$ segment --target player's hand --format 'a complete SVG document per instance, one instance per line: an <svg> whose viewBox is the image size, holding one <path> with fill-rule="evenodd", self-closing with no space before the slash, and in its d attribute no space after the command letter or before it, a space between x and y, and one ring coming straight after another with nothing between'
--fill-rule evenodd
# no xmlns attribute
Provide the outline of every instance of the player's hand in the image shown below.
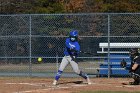
<svg viewBox="0 0 140 93"><path fill-rule="evenodd" d="M71 61L75 61L76 63L76 57L71 55Z"/></svg>
<svg viewBox="0 0 140 93"><path fill-rule="evenodd" d="M79 52L74 48L70 48L70 51L74 53L75 53Z"/></svg>
<svg viewBox="0 0 140 93"><path fill-rule="evenodd" d="M72 51L73 51L77 50L73 47L70 47L71 52Z"/></svg>

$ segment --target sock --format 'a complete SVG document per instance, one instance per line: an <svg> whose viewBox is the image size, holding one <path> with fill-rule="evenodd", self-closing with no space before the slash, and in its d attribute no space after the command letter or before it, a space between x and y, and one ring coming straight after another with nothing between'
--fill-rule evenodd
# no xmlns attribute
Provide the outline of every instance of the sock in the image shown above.
<svg viewBox="0 0 140 93"><path fill-rule="evenodd" d="M57 80L58 81L63 71L58 70L57 75L56 73L55 80Z"/></svg>
<svg viewBox="0 0 140 93"><path fill-rule="evenodd" d="M81 70L79 76L84 77L82 78L87 79L88 77L88 75L87 74L82 72Z"/></svg>

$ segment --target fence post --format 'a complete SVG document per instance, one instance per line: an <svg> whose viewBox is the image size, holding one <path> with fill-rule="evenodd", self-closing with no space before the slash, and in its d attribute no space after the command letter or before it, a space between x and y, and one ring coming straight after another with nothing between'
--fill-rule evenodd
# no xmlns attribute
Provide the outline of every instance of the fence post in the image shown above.
<svg viewBox="0 0 140 93"><path fill-rule="evenodd" d="M29 36L29 77L32 77L32 60L31 47L31 36L32 38L31 27L32 25L31 24L32 18L30 14L29 19L29 27L30 31Z"/></svg>
<svg viewBox="0 0 140 93"><path fill-rule="evenodd" d="M56 72L57 72L59 68L58 57L58 52L56 52Z"/></svg>
<svg viewBox="0 0 140 93"><path fill-rule="evenodd" d="M110 74L111 72L110 69L111 71L110 64L110 14L108 14L108 78L110 78Z"/></svg>

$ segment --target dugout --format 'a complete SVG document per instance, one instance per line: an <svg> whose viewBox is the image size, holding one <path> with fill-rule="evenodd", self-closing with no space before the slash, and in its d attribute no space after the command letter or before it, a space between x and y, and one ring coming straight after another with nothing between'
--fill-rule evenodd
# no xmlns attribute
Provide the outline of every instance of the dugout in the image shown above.
<svg viewBox="0 0 140 93"><path fill-rule="evenodd" d="M104 63L102 64L100 64L100 66L98 70L99 72L99 76L108 76L106 75L115 76L129 76L129 74L130 74L128 70L126 70L123 68L121 68L120 63L123 59L124 60L127 62L127 66L130 66L131 61L129 57L129 50L132 48L140 48L140 43L99 43L99 48L101 48L101 51L97 51L97 53L102 54L106 54L104 55L108 58L104 59Z"/></svg>

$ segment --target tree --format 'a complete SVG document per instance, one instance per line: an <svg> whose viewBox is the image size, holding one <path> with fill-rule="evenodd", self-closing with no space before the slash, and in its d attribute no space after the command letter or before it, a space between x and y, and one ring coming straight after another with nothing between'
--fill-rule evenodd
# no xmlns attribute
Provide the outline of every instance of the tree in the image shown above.
<svg viewBox="0 0 140 93"><path fill-rule="evenodd" d="M0 13L3 14L13 14L30 13L34 14L32 13L62 13L64 12L64 8L62 3L60 2L58 1L60 0L8 0L1 2L0 7L0 11L1 9Z"/></svg>
<svg viewBox="0 0 140 93"><path fill-rule="evenodd" d="M84 13L82 12L87 13L100 12L104 13L102 12L118 12L116 13L121 12L139 12L140 10L140 0L118 0L120 1L116 0L62 0L66 10L66 12L78 13L80 12Z"/></svg>
<svg viewBox="0 0 140 93"><path fill-rule="evenodd" d="M139 6L135 3L139 3L137 1L133 2L132 2L129 0L123 0L121 1L113 2L111 6L112 7L109 7L108 11L111 12L118 12L116 13L121 12L138 12L139 11L137 7Z"/></svg>
<svg viewBox="0 0 140 93"><path fill-rule="evenodd" d="M33 8L32 12L37 13L63 13L64 12L64 8L61 2L60 4L58 0L35 0L35 3L33 4Z"/></svg>

